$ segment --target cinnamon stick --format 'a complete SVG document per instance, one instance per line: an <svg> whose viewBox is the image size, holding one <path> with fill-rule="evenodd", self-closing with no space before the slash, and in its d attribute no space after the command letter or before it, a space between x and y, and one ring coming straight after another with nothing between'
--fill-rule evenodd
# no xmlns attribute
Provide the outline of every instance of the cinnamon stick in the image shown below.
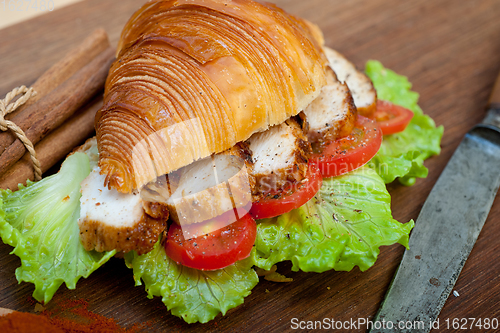
<svg viewBox="0 0 500 333"><path fill-rule="evenodd" d="M63 158L78 145L84 142L94 131L94 120L96 112L102 105L102 98L99 94L70 118L61 126L48 135L35 146L38 158L41 164L42 172L46 171ZM8 169L4 174L0 175L0 188L14 191L18 189L18 183L26 184L27 179L34 180L34 175L32 163L28 152L23 157Z"/></svg>
<svg viewBox="0 0 500 333"><path fill-rule="evenodd" d="M94 31L75 48L69 51L64 57L45 72L36 80L32 87L36 91L36 95L32 97L22 106L15 111L7 115L6 119L11 119L17 115L24 112L29 106L35 103L72 76L80 69L86 65L99 54L110 46L107 34L104 29L100 28ZM0 155L10 144L5 145L0 138ZM28 114L24 114L23 117L28 117ZM12 136L13 141L16 136Z"/></svg>
<svg viewBox="0 0 500 333"><path fill-rule="evenodd" d="M38 143L41 139L51 131L58 127L86 102L98 92L103 89L110 65L114 59L114 50L109 47L76 73L72 77L56 88L43 98L28 108L35 110L30 112L30 117L23 117L24 112L13 118L12 121L22 128L26 128L25 133L29 140L34 144ZM25 147L19 140L15 140L0 156L0 174L4 173L17 161L25 154Z"/></svg>

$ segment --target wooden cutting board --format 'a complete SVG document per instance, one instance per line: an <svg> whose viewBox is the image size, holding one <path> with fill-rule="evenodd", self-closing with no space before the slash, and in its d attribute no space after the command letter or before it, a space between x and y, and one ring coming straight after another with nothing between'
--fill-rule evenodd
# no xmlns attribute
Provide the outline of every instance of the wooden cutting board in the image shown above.
<svg viewBox="0 0 500 333"><path fill-rule="evenodd" d="M445 126L442 154L427 161L430 175L409 189L396 183L390 185L394 218L404 222L416 218L430 190L466 131L482 120L488 96L500 66L500 2L496 0L465 1L443 0L417 0L411 1L389 0L283 0L275 2L286 10L317 23L323 30L327 45L339 50L361 68L368 59L378 59L387 67L407 76L421 95L420 104L424 111L432 116L437 124ZM66 299L82 298L88 300L92 311L115 319L123 326L149 321L154 331L289 331L292 317L305 320L373 318L381 302L404 251L402 246L383 247L375 267L362 274L357 268L350 272L292 273L289 265L281 265L280 269L295 280L291 283L283 284L261 281L241 306L207 324L188 324L169 314L159 298L148 300L143 287L134 287L132 272L125 267L122 260L114 259L87 278L80 280L75 291L61 287L48 309L57 310L58 303ZM115 45L124 24L141 2L132 0L86 0L0 31L0 95L21 84L29 84L73 46L97 27L105 27ZM449 298L440 315L442 330L446 319L461 318L500 318L500 198L497 198L484 228L454 288L461 296ZM33 313L34 306L29 297L34 290L31 284L17 284L14 271L20 264L19 258L9 254L11 247L0 244L0 306ZM360 327L351 331L366 331Z"/></svg>

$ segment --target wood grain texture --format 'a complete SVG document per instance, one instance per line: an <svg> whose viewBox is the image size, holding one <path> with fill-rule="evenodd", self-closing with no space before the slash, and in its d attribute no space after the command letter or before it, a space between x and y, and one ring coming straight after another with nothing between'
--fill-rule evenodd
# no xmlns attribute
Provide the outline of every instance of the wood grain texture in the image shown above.
<svg viewBox="0 0 500 333"><path fill-rule="evenodd" d="M410 1L388 0L282 0L274 2L288 11L317 23L324 32L327 45L337 49L361 68L368 59L378 59L387 67L407 76L421 96L420 105L440 125L445 125L442 154L427 161L429 176L410 188L395 184L388 186L393 198L392 204L394 217L401 221L415 220L429 192L464 134L485 116L484 109L500 67L500 2L496 0L459 1L449 0L418 0ZM400 246L383 247L375 267L362 274L357 268L351 272L291 273L289 264L280 264L281 271L296 280L286 285L262 280L241 306L207 324L188 325L169 314L159 298L148 300L143 287L134 287L132 274L119 259L114 259L86 279L82 279L75 290L60 289L47 308L56 310L59 301L70 298L83 298L89 301L91 310L116 319L121 325L128 326L138 322L150 321L152 329L158 331L289 331L291 318L305 320L373 318L405 249ZM0 96L13 87L34 82L39 75L98 26L105 27L114 46L126 20L140 4L134 0L110 1L88 0L0 31ZM454 289L459 292L460 297L450 296L442 311L440 318L493 317L500 318L500 222L500 198L497 197L487 221ZM27 283L17 284L14 271L20 264L18 257L8 254L12 249L6 245L0 245L0 306L33 313L34 307L29 299L34 287ZM366 331L358 328L353 332Z"/></svg>
<svg viewBox="0 0 500 333"><path fill-rule="evenodd" d="M489 103L491 105L495 105L495 107L500 107L500 74L499 74L494 84L492 92L490 96Z"/></svg>

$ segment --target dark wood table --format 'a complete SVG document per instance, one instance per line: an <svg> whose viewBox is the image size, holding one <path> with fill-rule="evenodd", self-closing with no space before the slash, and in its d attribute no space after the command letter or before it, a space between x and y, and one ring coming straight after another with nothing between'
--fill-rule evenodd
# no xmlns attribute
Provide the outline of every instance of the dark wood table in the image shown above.
<svg viewBox="0 0 500 333"><path fill-rule="evenodd" d="M445 126L441 155L425 162L430 171L428 178L418 180L415 186L408 188L395 183L390 185L394 218L404 222L416 218L430 190L463 136L472 126L482 120L489 93L500 68L500 0L459 1L449 0L350 0L281 0L275 2L286 10L315 22L322 28L328 45L342 52L361 68L368 59L379 59L385 66L409 77L415 90L421 94L420 106L440 124ZM350 272L292 273L288 264L281 265L280 269L295 280L291 283L283 284L261 281L241 306L207 324L188 324L169 314L159 298L148 300L143 287L134 287L132 272L125 267L122 260L115 258L86 279L80 280L75 291L61 287L47 308L55 310L61 300L77 298L88 299L92 311L115 319L124 327L150 320L152 329L166 331L289 331L292 317L305 320L373 318L381 302L404 251L402 246L383 247L375 267L362 274L357 268ZM125 22L138 6L140 1L126 0L86 0L0 31L0 95L21 84L29 84L96 27L104 27L115 45ZM454 289L461 295L449 297L440 315L441 323L447 318L500 318L500 200L499 196L494 204L488 219ZM17 257L9 254L11 247L1 244L0 249L0 306L33 313L34 308L29 299L34 287L30 284L17 284L14 273L20 262Z"/></svg>

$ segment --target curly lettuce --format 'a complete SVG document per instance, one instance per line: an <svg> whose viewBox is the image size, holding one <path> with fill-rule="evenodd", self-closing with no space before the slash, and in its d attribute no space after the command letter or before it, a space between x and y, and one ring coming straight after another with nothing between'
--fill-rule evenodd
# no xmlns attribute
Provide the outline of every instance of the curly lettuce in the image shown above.
<svg viewBox="0 0 500 333"><path fill-rule="evenodd" d="M79 228L77 223L80 213L80 183L90 172L89 157L84 153L75 153L67 158L58 173L35 183L29 181L26 187L21 185L18 191L0 190L0 235L4 243L8 244L14 247L13 253L21 259L21 267L16 269L16 277L19 282L23 281L32 283L36 286L32 297L39 301L49 302L59 287L64 283L70 289L75 289L77 281L82 277L87 277L114 255L115 251L103 253L92 251L86 251L80 243Z"/></svg>
<svg viewBox="0 0 500 333"><path fill-rule="evenodd" d="M380 246L399 243L407 247L409 234L414 225L413 220L403 225L392 218L390 207L391 198L381 177L371 168L365 167L342 176L324 179L321 189L315 197L301 207L278 217L259 221L256 245L256 266L268 271L276 263L287 260L292 262L294 271L323 272L332 269L340 271L348 271L357 265L364 272L376 262Z"/></svg>
<svg viewBox="0 0 500 333"><path fill-rule="evenodd" d="M428 170L423 163L429 156L440 154L440 143L444 130L443 126L437 127L430 116L425 115L417 103L419 97L418 93L411 91L412 86L406 77L399 75L392 71L383 67L379 61L368 61L366 65L366 72L374 84L379 99L386 100L414 111L414 117L403 132L385 136L380 150L370 163L371 167L375 169L387 184L398 178L401 183L408 186L413 185L417 178L426 178Z"/></svg>
<svg viewBox="0 0 500 333"><path fill-rule="evenodd" d="M180 317L188 323L200 322L205 323L211 320L221 312L224 316L227 311L243 303L244 297L248 296L253 288L259 281L257 274L253 268L254 263L253 255L225 268L213 271L203 271L182 266L176 263L167 256L163 246L158 242L152 251L140 256L133 252L128 253L125 258L128 266L133 269L134 277L137 286L144 284L149 298L156 296L161 296L164 303L173 315Z"/></svg>

